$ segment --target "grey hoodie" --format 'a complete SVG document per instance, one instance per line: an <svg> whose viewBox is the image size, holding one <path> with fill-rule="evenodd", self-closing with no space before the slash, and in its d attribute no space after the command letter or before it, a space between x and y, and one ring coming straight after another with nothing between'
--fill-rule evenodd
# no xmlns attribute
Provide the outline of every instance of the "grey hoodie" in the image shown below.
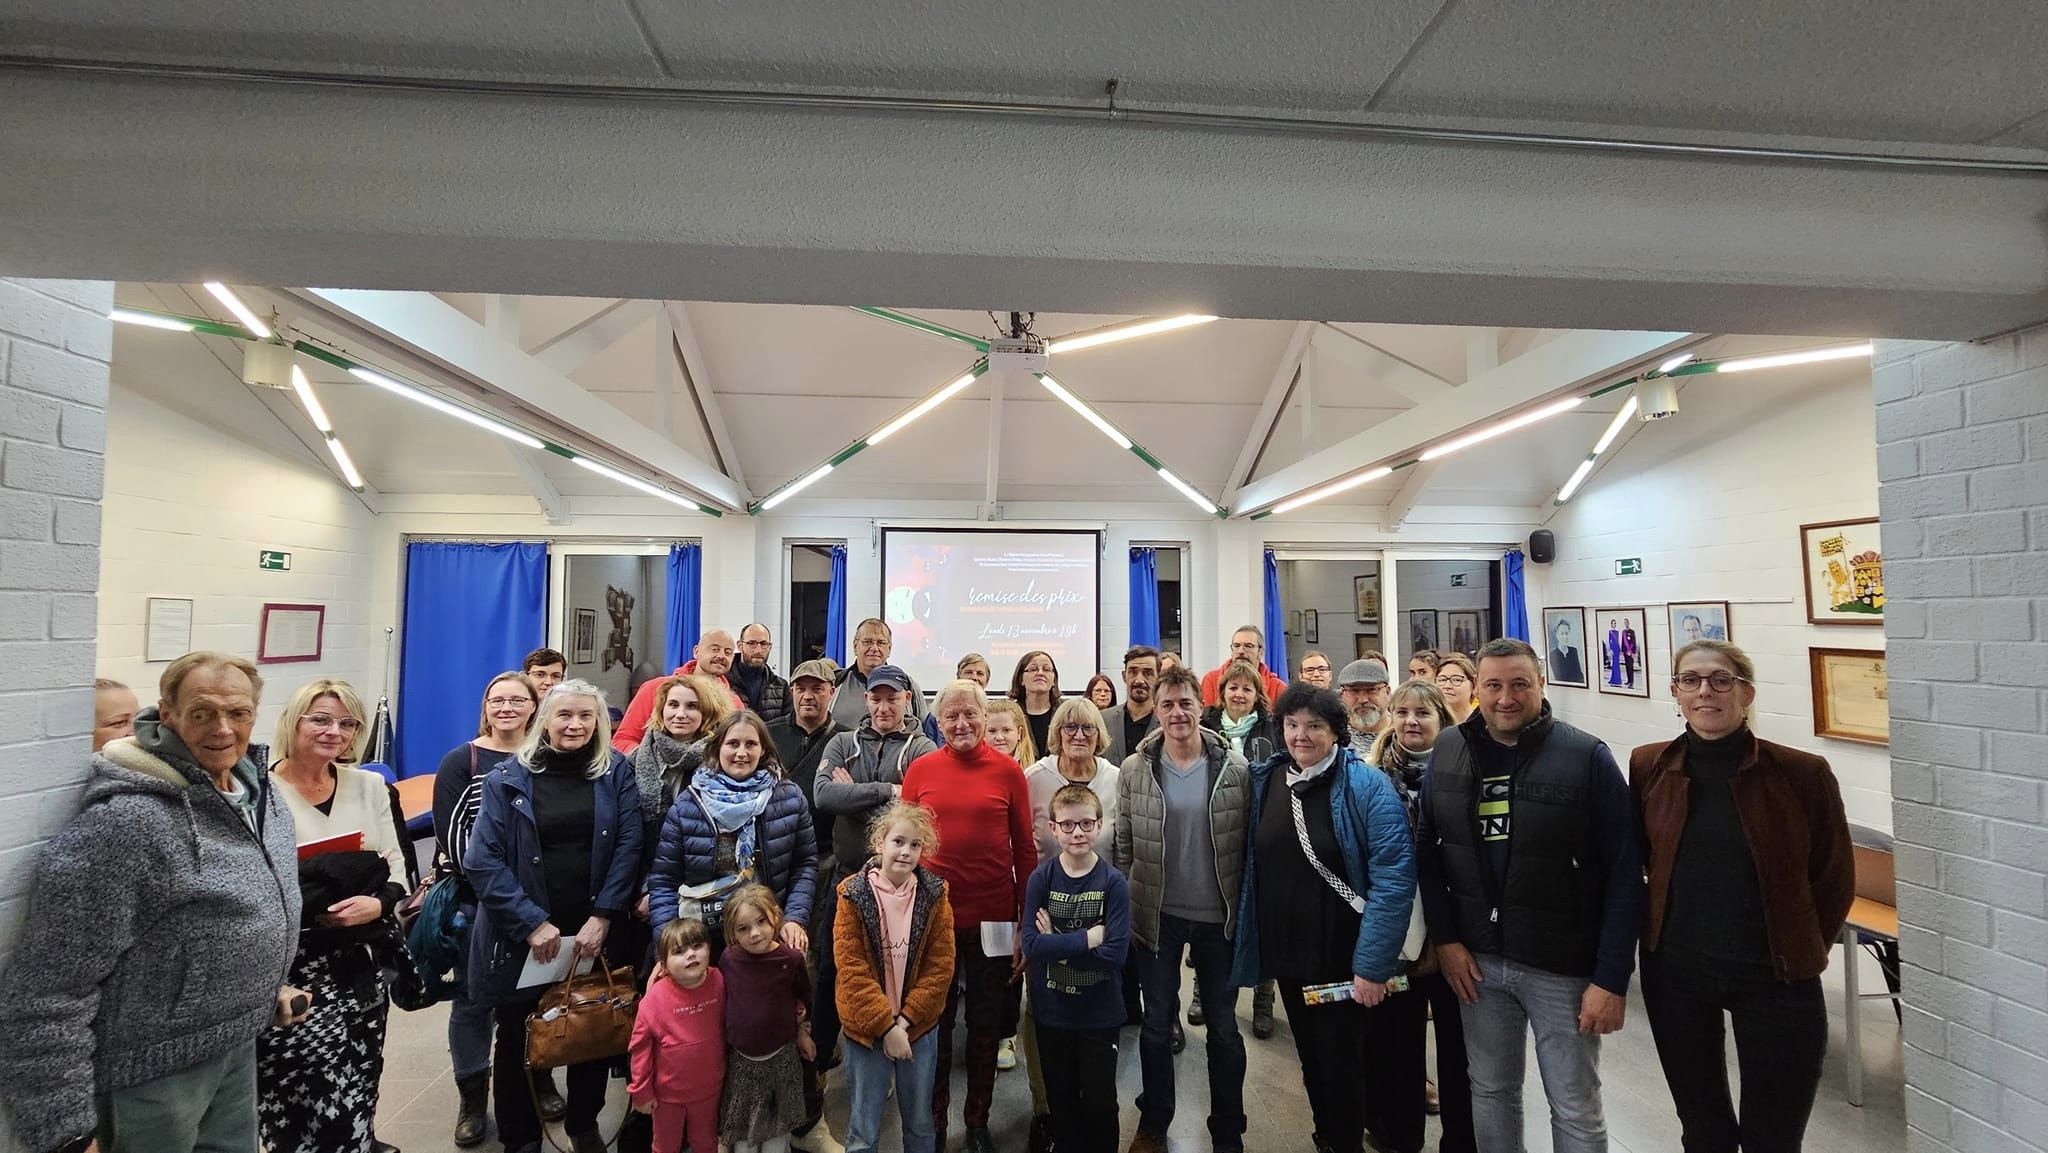
<svg viewBox="0 0 2048 1153"><path fill-rule="evenodd" d="M26 917L0 989L0 1094L19 1137L28 1149L50 1149L95 1128L97 1094L139 1085L207 1060L255 1039L270 1024L296 948L301 909L293 821L283 799L269 790L268 775L246 756L233 771L260 799L260 840L152 707L136 715L134 737L113 741L94 757L80 812L43 846Z"/></svg>
<svg viewBox="0 0 2048 1153"><path fill-rule="evenodd" d="M877 732L869 719L863 715L856 730L833 735L821 755L812 793L816 810L835 815L832 852L838 862L832 884L851 873L872 854L868 842L870 818L893 798L909 762L937 748L922 732L914 728L884 735ZM833 769L844 767L853 779L853 784L832 780Z"/></svg>

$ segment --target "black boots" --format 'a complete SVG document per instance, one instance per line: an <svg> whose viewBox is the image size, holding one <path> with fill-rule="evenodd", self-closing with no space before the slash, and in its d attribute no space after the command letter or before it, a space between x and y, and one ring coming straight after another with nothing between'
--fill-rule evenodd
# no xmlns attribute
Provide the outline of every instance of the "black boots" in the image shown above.
<svg viewBox="0 0 2048 1153"><path fill-rule="evenodd" d="M454 1142L458 1147L469 1148L481 1143L486 1139L490 1074L488 1070L457 1080L459 1099L458 1116L454 1131Z"/></svg>

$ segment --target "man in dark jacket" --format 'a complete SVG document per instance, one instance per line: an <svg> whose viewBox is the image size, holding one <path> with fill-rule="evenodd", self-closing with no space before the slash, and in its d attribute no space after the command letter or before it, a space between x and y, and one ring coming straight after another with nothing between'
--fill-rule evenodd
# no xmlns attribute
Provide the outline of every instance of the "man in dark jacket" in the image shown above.
<svg viewBox="0 0 2048 1153"><path fill-rule="evenodd" d="M1109 734L1109 747L1102 755L1114 764L1119 764L1139 747L1157 727L1154 687L1161 675L1159 651L1152 646L1140 645L1129 648L1123 656L1122 677L1126 691L1125 704L1102 715Z"/></svg>
<svg viewBox="0 0 2048 1153"><path fill-rule="evenodd" d="M289 1005L303 993L284 985L298 940L301 905L291 812L270 787L261 749L249 755L262 679L253 663L224 653L194 651L171 662L160 679L160 704L135 716L135 735L110 742L93 759L81 810L42 848L19 941L0 987L0 1094L23 1148L78 1151L97 1139L101 1153L190 1153L195 1149L257 1148L256 1041L266 1029L298 1018Z"/></svg>
<svg viewBox="0 0 2048 1153"><path fill-rule="evenodd" d="M737 657L729 671L730 686L746 706L768 721L774 721L787 715L790 709L790 682L777 675L771 666L772 638L767 625L756 622L744 626L740 632Z"/></svg>
<svg viewBox="0 0 2048 1153"><path fill-rule="evenodd" d="M1644 901L1639 830L1628 786L1606 744L1551 715L1535 651L1522 641L1500 638L1479 649L1478 707L1466 722L1440 736L1422 784L1417 839L1421 899L1443 973L1462 1001L1477 1144L1482 1149L1520 1149L1523 1131L1521 1096L1526 1030L1533 1029L1558 1153L1600 1153L1608 1148L1597 1071L1599 1036L1621 1029Z"/></svg>

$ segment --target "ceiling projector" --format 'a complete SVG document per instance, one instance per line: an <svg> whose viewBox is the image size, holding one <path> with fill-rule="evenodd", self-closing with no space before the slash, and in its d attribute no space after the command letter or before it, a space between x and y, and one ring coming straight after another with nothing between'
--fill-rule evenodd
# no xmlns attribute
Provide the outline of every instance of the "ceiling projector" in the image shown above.
<svg viewBox="0 0 2048 1153"><path fill-rule="evenodd" d="M1025 374L1042 373L1048 370L1048 358L1044 338L1028 333L1018 336L997 337L990 340L987 355L991 371L1009 370Z"/></svg>

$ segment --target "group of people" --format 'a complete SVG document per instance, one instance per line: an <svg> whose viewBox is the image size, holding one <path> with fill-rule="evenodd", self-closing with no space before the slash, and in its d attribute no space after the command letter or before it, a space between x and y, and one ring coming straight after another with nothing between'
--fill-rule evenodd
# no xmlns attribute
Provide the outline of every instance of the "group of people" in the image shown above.
<svg viewBox="0 0 2048 1153"><path fill-rule="evenodd" d="M1818 1083L1828 1024L1817 980L1852 898L1851 852L1838 789L1824 760L1757 738L1748 725L1756 674L1729 642L1697 639L1675 653L1670 689L1686 722L1681 736L1634 750L1627 777L1601 740L1553 716L1538 655L1520 640L1491 640L1470 657L1415 653L1398 685L1375 654L1343 666L1311 651L1291 685L1266 665L1255 626L1233 634L1229 660L1199 678L1172 654L1137 645L1124 654L1120 681L1064 698L1051 654L1026 653L993 699L987 660L969 656L930 701L890 656L885 622L857 627L852 665L813 660L776 675L765 626L705 633L689 663L638 691L615 726L605 696L545 648L483 686L476 736L446 756L435 779L434 831L472 927L448 1027L462 1147L485 1140L490 1112L507 1151L532 1153L559 1117L576 1153L606 1148L596 1123L611 1075L625 1075L635 1115L620 1148L873 1150L892 1096L906 1150L946 1148L956 1031L965 1033L964 1149L987 1153L996 1074L1020 1049L1032 1087L1031 1151L1116 1149L1120 1030L1138 1022L1137 1153L1162 1149L1175 1113L1183 970L1193 970L1188 1025L1202 1028L1212 1149L1247 1147L1239 989L1253 989L1253 1031L1270 1035L1276 1002L1288 1021L1319 1151L1420 1153L1427 1113L1441 1113L1443 1153L1521 1150L1524 1045L1532 1030L1557 1150L1604 1150L1599 1038L1620 1028L1639 955L1648 1020L1691 1150L1796 1150ZM240 657L193 652L167 668L153 709L105 687L85 808L42 849L20 946L0 987L0 1096L29 1149L355 1153L387 1149L372 1132L407 849L384 781L358 768L366 711L347 683L317 679L293 693L271 749L251 742L262 677ZM568 1067L565 1092L525 1062L527 1022L546 987L522 976L562 955L636 969L644 990L629 1054ZM824 1120L826 1079L837 1068L850 1102L843 1147ZM1732 1015L1743 1088L1739 1109L1726 1083L1723 1015Z"/></svg>

